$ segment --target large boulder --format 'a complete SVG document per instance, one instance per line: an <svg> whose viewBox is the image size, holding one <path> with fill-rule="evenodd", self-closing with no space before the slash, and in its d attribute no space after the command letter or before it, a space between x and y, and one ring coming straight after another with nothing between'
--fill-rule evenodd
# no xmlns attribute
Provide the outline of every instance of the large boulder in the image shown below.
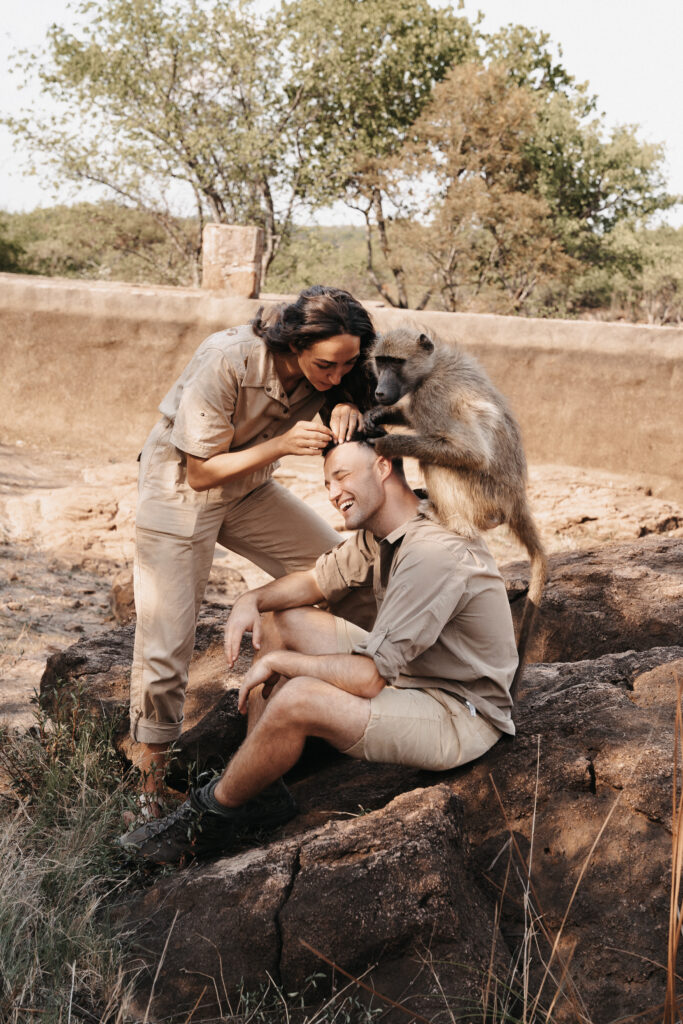
<svg viewBox="0 0 683 1024"><path fill-rule="evenodd" d="M587 1007L594 1024L615 1020L661 1003L665 986L671 866L671 816L675 737L675 711L683 676L683 646L604 656L593 661L529 666L525 679L526 691L516 713L518 732L514 742L502 741L484 758L451 781L452 790L462 798L473 859L494 893L504 893L501 927L509 947L522 948L524 936L534 933L531 952L534 963L547 962L555 942L556 946L545 988L548 1003L555 991L554 982L567 966L563 1019L578 1021L580 1005ZM541 984L543 970L531 970L534 985Z"/></svg>
<svg viewBox="0 0 683 1024"><path fill-rule="evenodd" d="M576 661L619 651L638 650L678 643L683 636L683 535L669 536L656 534L628 543L604 545L596 549L550 555L548 578L528 652L529 662ZM515 620L519 624L528 585L528 563L513 563L502 567Z"/></svg>
<svg viewBox="0 0 683 1024"><path fill-rule="evenodd" d="M473 996L468 987L486 973L484 950L496 939L493 971L501 992L511 980L509 954L527 956L529 990L547 1007L557 994L554 1020L576 1021L587 1011L594 1024L602 1024L661 1003L664 993L671 863L671 809L677 680L683 681L683 646L607 655L592 661L530 666L517 714L518 733L514 740L502 740L481 760L451 772L436 774L342 758L290 783L303 812L268 844L173 874L154 884L123 913L128 926L135 928L146 973L137 999L145 1007L152 979L174 920L150 1021L199 1001L208 1013L216 992L230 994L239 977L252 987L272 976L293 992L307 975L325 966L299 939L356 975L380 961L372 981L382 993L395 997L415 976L414 956L432 959L427 977L461 1000ZM428 1018L435 1007L423 970L421 999L407 1004ZM494 927L491 906L498 902L501 938Z"/></svg>
<svg viewBox="0 0 683 1024"><path fill-rule="evenodd" d="M415 958L428 949L443 962L451 1000L471 1003L478 993L495 947L494 966L502 970L507 960L494 917L493 905L468 873L460 803L443 784L398 797L381 810L349 820L337 821L265 847L218 860L163 880L121 914L128 925L137 928L137 967L142 967L136 1003L138 1013L147 1007L159 958L165 954L163 983L156 986L151 1003L151 1020L185 1014L193 1008L202 1015L221 1013L242 988L255 989L269 976L290 991L301 991L310 976L328 968L317 952L347 971L362 973L381 962L382 992L395 996L409 989L411 980L423 972ZM433 978L408 1000L412 1009L429 1012Z"/></svg>

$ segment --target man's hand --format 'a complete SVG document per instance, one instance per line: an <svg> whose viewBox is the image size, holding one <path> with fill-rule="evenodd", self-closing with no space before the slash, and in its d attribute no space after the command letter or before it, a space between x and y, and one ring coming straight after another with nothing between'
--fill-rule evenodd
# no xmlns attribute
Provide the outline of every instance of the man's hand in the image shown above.
<svg viewBox="0 0 683 1024"><path fill-rule="evenodd" d="M241 641L245 631L252 631L252 644L256 651L261 647L262 633L261 618L253 592L248 592L239 597L233 606L224 629L224 647L229 668L232 668L239 654Z"/></svg>
<svg viewBox="0 0 683 1024"><path fill-rule="evenodd" d="M362 427L363 417L358 408L351 404L341 403L336 405L332 411L330 418L330 428L335 441L338 444L350 440L354 432Z"/></svg>
<svg viewBox="0 0 683 1024"><path fill-rule="evenodd" d="M280 678L280 673L273 670L269 659L270 655L265 656L252 664L241 685L238 698L238 710L243 715L247 713L249 696L250 692L257 687L263 684L263 695L264 699L268 698L274 686Z"/></svg>

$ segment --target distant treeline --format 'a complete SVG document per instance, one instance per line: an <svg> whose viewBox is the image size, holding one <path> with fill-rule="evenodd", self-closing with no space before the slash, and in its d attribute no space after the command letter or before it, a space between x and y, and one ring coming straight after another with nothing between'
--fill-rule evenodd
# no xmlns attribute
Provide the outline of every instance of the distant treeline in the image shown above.
<svg viewBox="0 0 683 1024"><path fill-rule="evenodd" d="M200 284L204 223L257 224L265 232L262 268L267 289L291 289L323 275L400 308L477 309L532 315L610 315L668 323L680 320L680 234L653 226L680 198L668 193L664 146L642 141L636 125L607 125L587 84L579 82L563 64L561 50L542 32L512 23L491 34L456 8L426 0L285 0L263 11L250 0L228 5L222 0L75 0L73 29L54 24L36 54L16 53L14 72L39 95L20 116L1 118L29 159L29 169L51 181L92 188L115 203L39 212L6 220L4 260L48 271ZM303 228L298 224L334 205L351 209L362 230Z"/></svg>
<svg viewBox="0 0 683 1024"><path fill-rule="evenodd" d="M108 202L41 208L28 213L0 214L0 270L41 275L181 286L193 285L193 272L151 213ZM621 256L605 266L577 266L545 281L520 313L547 317L582 317L680 325L683 321L683 228L637 228L622 226L618 233ZM378 299L377 289L367 270L366 228L350 226L294 226L269 270L263 290L290 293L317 282L335 283L363 299ZM515 313L504 290L494 282L461 286L457 308L461 311ZM419 252L404 251L405 273L415 294L429 290L430 272ZM441 310L453 308L436 289L429 297L427 308ZM176 219L176 231L193 233L197 226L190 220ZM375 259L378 272L386 279L390 273L380 249Z"/></svg>

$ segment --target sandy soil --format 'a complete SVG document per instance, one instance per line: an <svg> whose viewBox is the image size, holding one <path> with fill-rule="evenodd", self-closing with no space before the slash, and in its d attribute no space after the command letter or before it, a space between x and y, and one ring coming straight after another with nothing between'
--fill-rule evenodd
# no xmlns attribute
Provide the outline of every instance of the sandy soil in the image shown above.
<svg viewBox="0 0 683 1024"><path fill-rule="evenodd" d="M0 447L0 716L17 728L33 724L33 698L48 654L113 625L112 582L128 581L133 559L136 462L86 462L77 454L36 449L20 444ZM669 530L683 531L683 508L649 494L647 483L630 477L567 467L545 465L530 468L530 495L548 551L572 550ZM227 605L244 589L264 583L269 577L244 559L219 548L216 553L206 599ZM322 484L319 459L285 458L276 476L340 530L343 522L328 502ZM500 563L524 557L524 553L502 527L488 534L487 540ZM419 484L417 466L410 466L409 478Z"/></svg>

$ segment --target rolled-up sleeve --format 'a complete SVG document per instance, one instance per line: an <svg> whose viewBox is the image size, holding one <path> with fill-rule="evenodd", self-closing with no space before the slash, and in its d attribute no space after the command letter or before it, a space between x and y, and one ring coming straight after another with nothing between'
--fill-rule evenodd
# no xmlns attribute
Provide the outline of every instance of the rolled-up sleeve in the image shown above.
<svg viewBox="0 0 683 1024"><path fill-rule="evenodd" d="M375 553L374 543L365 531L360 531L331 550L321 555L316 562L315 567L316 580L326 600L333 602L338 601L350 590L358 587L367 586L372 582L373 568Z"/></svg>
<svg viewBox="0 0 683 1024"><path fill-rule="evenodd" d="M209 349L202 357L194 373L184 386L177 411L170 440L173 445L182 451L199 458L207 458L214 454L229 451L234 434L233 418L238 388L236 373L219 349Z"/></svg>
<svg viewBox="0 0 683 1024"><path fill-rule="evenodd" d="M394 684L400 674L410 674L407 670L410 663L437 641L445 625L455 613L466 591L466 576L455 558L447 556L442 546L428 543L412 544L393 572L383 602L373 629L366 638L355 646L353 652L371 657L379 673L388 684Z"/></svg>

